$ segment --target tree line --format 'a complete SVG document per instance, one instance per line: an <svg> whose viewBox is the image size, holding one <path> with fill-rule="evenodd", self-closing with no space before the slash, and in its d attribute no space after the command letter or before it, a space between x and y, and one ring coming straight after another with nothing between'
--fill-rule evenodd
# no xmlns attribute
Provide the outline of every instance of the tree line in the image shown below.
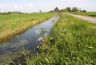
<svg viewBox="0 0 96 65"><path fill-rule="evenodd" d="M70 8L72 7L67 7L64 9L59 10L59 8L57 6L55 9L50 11L51 12L87 12L87 10L81 10L81 9L77 7L74 7Z"/></svg>
<svg viewBox="0 0 96 65"><path fill-rule="evenodd" d="M70 8L72 7L67 7L64 9L59 9L57 6L54 10L48 11L51 12L87 12L87 10L81 10L81 9L77 7L74 7ZM1 15L5 15L14 14L26 14L28 13L24 13L17 11L13 12L2 12L4 13L0 12ZM40 10L39 13L42 13L42 10Z"/></svg>
<svg viewBox="0 0 96 65"><path fill-rule="evenodd" d="M16 14L27 14L25 13L24 13L17 11L15 12L0 12L1 15L5 15Z"/></svg>

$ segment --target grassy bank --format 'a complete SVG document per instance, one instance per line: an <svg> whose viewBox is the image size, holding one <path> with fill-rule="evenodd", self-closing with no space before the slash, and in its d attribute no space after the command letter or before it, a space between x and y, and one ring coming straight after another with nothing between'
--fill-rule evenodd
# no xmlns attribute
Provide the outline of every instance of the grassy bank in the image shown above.
<svg viewBox="0 0 96 65"><path fill-rule="evenodd" d="M11 65L11 64L16 65L15 63L17 63L19 65L21 62L21 65L95 65L96 63L96 24L93 24L88 22L71 16L66 14L62 14L60 17L59 21L56 23L51 32L51 33L48 38L45 39L42 43L42 45L40 45L38 53L37 52L34 56L34 54L30 54L29 51L27 55L26 52L23 54L21 54L18 60L14 61L10 64Z"/></svg>
<svg viewBox="0 0 96 65"><path fill-rule="evenodd" d="M12 37L17 35L18 34L22 33L23 32L34 25L44 21L44 20L48 19L54 15L50 13L45 13L47 14L43 13L45 14L41 13L43 14L14 14L4 15L0 15L0 43L8 39L12 38Z"/></svg>
<svg viewBox="0 0 96 65"><path fill-rule="evenodd" d="M74 12L73 14L81 15L93 17L96 17L96 12Z"/></svg>
<svg viewBox="0 0 96 65"><path fill-rule="evenodd" d="M79 19L65 14L62 14L60 19L57 23L52 30L52 31L49 37L46 39L45 40L40 48L39 53L30 59L27 64L30 65L95 65L96 63L96 24L92 24L90 23Z"/></svg>

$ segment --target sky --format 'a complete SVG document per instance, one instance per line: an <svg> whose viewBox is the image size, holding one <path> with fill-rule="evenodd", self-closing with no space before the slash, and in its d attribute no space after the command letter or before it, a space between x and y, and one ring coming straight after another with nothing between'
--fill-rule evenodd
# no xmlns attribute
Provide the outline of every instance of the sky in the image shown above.
<svg viewBox="0 0 96 65"><path fill-rule="evenodd" d="M58 9L63 9L67 7L77 7L82 9L86 9L88 11L96 11L96 0L0 0L0 12L16 11L27 12L37 12L41 10L43 11L47 11L52 10L56 7L60 8Z"/></svg>

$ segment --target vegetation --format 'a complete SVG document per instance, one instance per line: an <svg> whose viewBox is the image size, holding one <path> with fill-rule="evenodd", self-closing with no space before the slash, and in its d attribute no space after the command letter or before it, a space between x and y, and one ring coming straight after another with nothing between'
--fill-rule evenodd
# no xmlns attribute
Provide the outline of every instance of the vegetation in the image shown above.
<svg viewBox="0 0 96 65"><path fill-rule="evenodd" d="M96 24L93 24L83 20L73 17L69 15L61 13L63 14L61 15L59 20L55 25L52 30L50 36L43 41L42 43L43 44L39 46L39 50L37 54L36 52L35 56L33 53L33 55L28 52L28 54L24 53L26 54L21 54L21 55L18 60L18 63L16 60L12 63L11 64L15 65L15 63L23 65L95 65L96 63Z"/></svg>
<svg viewBox="0 0 96 65"><path fill-rule="evenodd" d="M13 37L13 36L17 36L15 35L19 34L23 32L34 25L38 23L42 22L47 19L53 16L53 14L51 13L43 13L41 14L15 14L7 15L9 14L5 15L0 15L0 42L2 42Z"/></svg>
<svg viewBox="0 0 96 65"><path fill-rule="evenodd" d="M68 7L65 9L69 12L71 12L71 8L69 7Z"/></svg>
<svg viewBox="0 0 96 65"><path fill-rule="evenodd" d="M54 12L59 12L59 8L57 6L54 10Z"/></svg>
<svg viewBox="0 0 96 65"><path fill-rule="evenodd" d="M55 9L50 11L51 12L78 12L76 13L81 12L88 12L85 10L81 10L81 9L77 7L74 7L70 8L72 7L67 7L64 9L59 10L59 8L57 6Z"/></svg>
<svg viewBox="0 0 96 65"><path fill-rule="evenodd" d="M18 11L16 12L0 12L0 15L8 15L11 14L9 15L14 14L26 14L28 13L23 13Z"/></svg>
<svg viewBox="0 0 96 65"><path fill-rule="evenodd" d="M34 54L35 53L31 54L31 52L28 52L28 55L26 51L25 53L20 55L21 56L15 59L17 60L13 60L13 62L9 64L12 65L17 65L15 64L20 65L95 65L96 63L96 24L93 24L88 22L74 17L67 14L61 13L61 14L59 13L60 18L58 22L55 25L52 30L50 35L46 38L44 40L40 46L39 47L38 52ZM49 14L45 15L48 16L49 19L49 15ZM38 20L40 19L36 18L33 20L37 19ZM52 14L50 14L50 16L52 16ZM43 14L42 16L44 16ZM22 21L22 18L21 19ZM44 18L43 19L44 21Z"/></svg>
<svg viewBox="0 0 96 65"><path fill-rule="evenodd" d="M96 63L96 24L93 24L79 19L66 14L62 14L59 21L57 23L52 30L52 31L49 37L46 39L45 40L41 46L40 45L39 53L38 53L33 57L29 60L27 64L30 65L95 65Z"/></svg>
<svg viewBox="0 0 96 65"><path fill-rule="evenodd" d="M96 12L77 12L79 13L75 12L75 14L73 11L73 14L82 15L94 17L96 17Z"/></svg>

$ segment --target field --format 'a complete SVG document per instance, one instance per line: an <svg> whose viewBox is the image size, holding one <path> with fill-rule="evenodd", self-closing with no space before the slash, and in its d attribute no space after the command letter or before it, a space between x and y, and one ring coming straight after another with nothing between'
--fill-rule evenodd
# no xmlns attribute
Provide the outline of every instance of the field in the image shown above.
<svg viewBox="0 0 96 65"><path fill-rule="evenodd" d="M33 57L29 60L28 61L28 65L95 65L96 63L96 24L93 24L83 20L70 16L66 14L62 14L59 21L56 24L53 28L49 37L42 42L44 43L40 46L39 53Z"/></svg>
<svg viewBox="0 0 96 65"><path fill-rule="evenodd" d="M53 28L52 28L51 32L49 36L43 40L42 44L40 45L37 53L34 53L36 54L29 52L31 51L26 52L26 50L23 54L21 51L20 58L17 60L20 60L20 63L19 61L17 62L13 61L11 64L15 65L15 63L19 63L20 64L21 62L21 65L51 65L95 65L96 63L96 24L93 24L89 22L76 18L67 14L61 13L61 14L59 13L60 18ZM11 24L6 22L5 20L6 26L5 24L5 29L1 27L3 29L1 29L2 31L1 32L5 30L6 32L7 28L9 30L14 30L18 29L17 25L20 26L21 26L20 28L22 28L23 27L21 25L25 26L24 29L28 28L33 25L33 21L38 21L39 19L39 22L47 19L51 17L54 14L42 14L42 15L36 14L32 14L30 15L17 15L17 18L13 19L14 18L12 14L11 20L10 21L8 17L8 21L12 23ZM11 22L14 20L15 24ZM4 18L2 18L2 21L4 20ZM2 24L3 25L4 23L3 21ZM16 23L19 22L20 24ZM32 19L31 17L33 15ZM26 24L23 23L25 22ZM32 23L31 25L29 24ZM38 17L36 16L38 15ZM27 27L26 25L27 23ZM19 18L20 17L22 18ZM7 21L7 18L6 19ZM20 21L21 20L23 21ZM10 27L7 27L8 26Z"/></svg>
<svg viewBox="0 0 96 65"><path fill-rule="evenodd" d="M17 36L15 35L19 34L23 32L34 25L44 21L47 19L48 19L53 16L52 14L48 13L44 13L42 14L14 14L4 15L0 15L0 42L2 42L13 37L13 36Z"/></svg>
<svg viewBox="0 0 96 65"><path fill-rule="evenodd" d="M72 14L74 14L87 16L96 17L96 12L80 12L76 13L76 12Z"/></svg>

